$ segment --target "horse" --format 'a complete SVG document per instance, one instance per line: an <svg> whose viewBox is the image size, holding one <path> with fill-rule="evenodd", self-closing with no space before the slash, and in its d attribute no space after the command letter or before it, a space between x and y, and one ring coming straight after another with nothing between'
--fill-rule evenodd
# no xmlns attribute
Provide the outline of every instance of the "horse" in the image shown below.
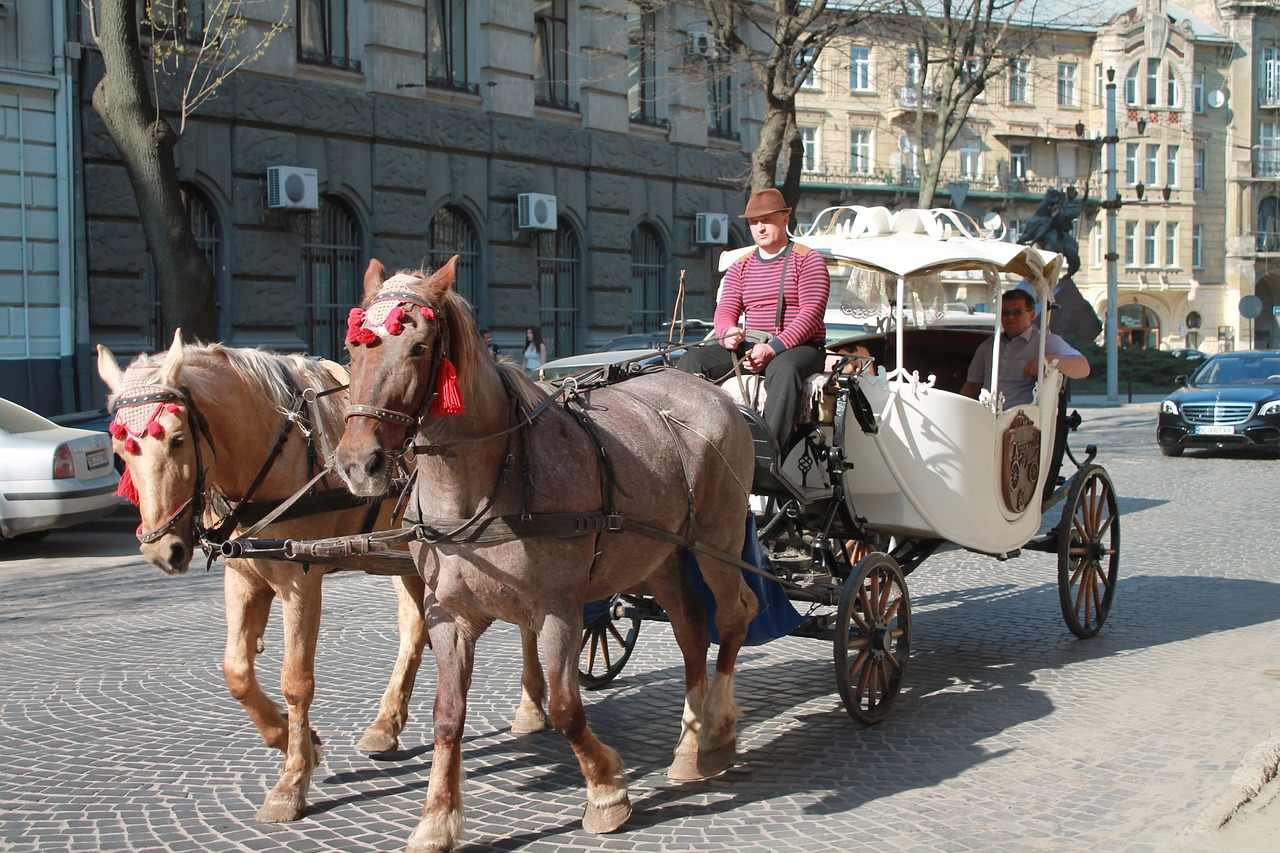
<svg viewBox="0 0 1280 853"><path fill-rule="evenodd" d="M454 290L456 256L434 273L403 271L391 276L376 259L367 267L362 305L348 317L352 401L333 465L355 495L382 495L392 482L398 456L412 448L417 475L404 523L413 525L409 546L427 587L425 612L439 673L434 710L434 750L425 805L407 847L416 853L454 849L462 832L461 744L476 641L492 622L502 620L536 632L544 653L552 726L571 743L587 783L583 828L594 834L620 830L632 812L619 753L602 743L588 726L579 689L578 655L584 604L622 590L650 593L667 612L685 664L685 700L681 729L668 775L674 779L703 779L727 769L735 754L739 708L734 699L734 663L759 604L739 569L754 461L749 427L726 396L700 377L668 369L558 398L510 361L493 359L477 333L468 302ZM714 594L720 645L710 685L707 676L709 629L705 612L678 567L684 547L695 547L705 581Z"/></svg>
<svg viewBox="0 0 1280 853"><path fill-rule="evenodd" d="M115 451L125 463L124 489L139 506L141 524L137 532L143 558L170 576L187 573L200 534L216 537L244 531L258 518L302 489L331 454L344 423L346 371L334 362L220 345L184 345L179 329L167 354L139 357L123 372L109 349L98 346L98 371L111 393L108 402L116 414L111 429ZM321 581L334 567L249 557L227 558L224 578L227 636L222 668L225 681L267 745L285 753L281 775L255 816L263 822L293 821L304 815L311 775L322 757L321 740L308 721L314 693L314 663L321 611ZM424 584L405 558L409 574L393 576L398 602L399 653L377 714L356 747L371 754L397 751L427 636L423 613ZM300 500L297 515L286 512L263 528L263 535L283 538L343 535L392 526L394 501L357 501L329 474L337 488L321 492L308 510ZM284 640L281 687L288 711L284 716L259 685L254 668L274 596L282 601ZM514 729L522 733L546 729L545 684L531 633L526 637L524 687ZM319 394L310 404L301 396L305 388Z"/></svg>

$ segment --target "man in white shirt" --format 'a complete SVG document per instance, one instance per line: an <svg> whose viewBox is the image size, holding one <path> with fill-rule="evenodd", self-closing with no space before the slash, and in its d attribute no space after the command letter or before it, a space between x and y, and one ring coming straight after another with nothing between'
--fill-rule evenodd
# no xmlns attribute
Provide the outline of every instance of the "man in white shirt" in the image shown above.
<svg viewBox="0 0 1280 853"><path fill-rule="evenodd" d="M1040 375L1039 354L1040 329L1034 325L1035 305L1033 296L1025 290L1015 289L1004 294L1001 316L1002 331L998 390L1004 397L1006 408L1031 403L1034 387ZM1086 378L1091 371L1087 358L1056 334L1048 332L1045 339L1045 358L1057 362L1057 369L1067 378ZM994 337L983 342L974 354L961 393L974 398L990 383L994 342Z"/></svg>

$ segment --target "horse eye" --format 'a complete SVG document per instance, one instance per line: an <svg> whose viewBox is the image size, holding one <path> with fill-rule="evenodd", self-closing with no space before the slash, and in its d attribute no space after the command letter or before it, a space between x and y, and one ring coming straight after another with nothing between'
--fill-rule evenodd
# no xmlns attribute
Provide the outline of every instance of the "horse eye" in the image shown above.
<svg viewBox="0 0 1280 853"><path fill-rule="evenodd" d="M173 449L179 449L185 442L185 437L180 434L171 434L169 441L169 446Z"/></svg>
<svg viewBox="0 0 1280 853"><path fill-rule="evenodd" d="M420 358L428 353L428 348L423 343L417 342L412 345L409 352L410 357L416 358Z"/></svg>

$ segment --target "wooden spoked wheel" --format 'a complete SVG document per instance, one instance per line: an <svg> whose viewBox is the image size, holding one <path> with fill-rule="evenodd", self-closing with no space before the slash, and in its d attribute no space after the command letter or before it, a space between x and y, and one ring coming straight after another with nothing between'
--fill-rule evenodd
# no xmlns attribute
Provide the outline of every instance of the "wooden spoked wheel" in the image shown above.
<svg viewBox="0 0 1280 853"><path fill-rule="evenodd" d="M641 619L631 606L628 597L620 594L609 599L605 611L584 626L580 651L580 683L583 688L594 690L606 686L622 671L636 645Z"/></svg>
<svg viewBox="0 0 1280 853"><path fill-rule="evenodd" d="M1106 619L1112 604L1117 584L1120 546L1120 531L1116 497L1111 481L1101 466L1091 465L1083 469L1071 486L1057 534L1059 557L1058 577L1061 608L1066 625L1077 637L1088 638L1097 634Z"/></svg>
<svg viewBox="0 0 1280 853"><path fill-rule="evenodd" d="M845 583L837 620L834 650L837 685L846 709L851 716L866 725L876 724L886 718L900 690L909 657L910 641L910 604L904 576L896 561L887 554L876 552L858 562Z"/></svg>

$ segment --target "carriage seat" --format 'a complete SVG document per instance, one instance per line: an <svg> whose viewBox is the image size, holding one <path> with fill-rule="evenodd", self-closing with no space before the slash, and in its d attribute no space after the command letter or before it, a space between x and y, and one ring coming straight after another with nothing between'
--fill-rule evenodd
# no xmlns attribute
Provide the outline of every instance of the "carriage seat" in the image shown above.
<svg viewBox="0 0 1280 853"><path fill-rule="evenodd" d="M763 415L766 395L762 377L756 374L744 373L740 375L732 374L717 383L719 388L731 398L737 405L753 409ZM796 415L796 424L809 424L821 418L817 411L822 406L825 386L829 377L827 373L815 373L804 379L802 390L802 404Z"/></svg>

